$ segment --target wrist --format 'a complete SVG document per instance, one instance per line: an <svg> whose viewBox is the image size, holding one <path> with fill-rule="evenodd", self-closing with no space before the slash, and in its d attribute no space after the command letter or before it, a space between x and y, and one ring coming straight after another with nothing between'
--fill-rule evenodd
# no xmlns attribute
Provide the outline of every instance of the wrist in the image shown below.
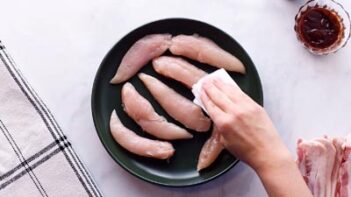
<svg viewBox="0 0 351 197"><path fill-rule="evenodd" d="M266 159L262 161L255 166L253 166L253 168L260 177L267 175L277 174L287 172L285 171L294 169L293 170L297 169L297 166L289 151L284 151L283 153L279 154L274 157L268 157L267 155Z"/></svg>
<svg viewBox="0 0 351 197"><path fill-rule="evenodd" d="M313 197L307 186L300 172L296 163L291 156L288 154L284 156L280 156L278 160L271 160L274 162L270 162L255 168L255 170L262 182L269 196L300 196Z"/></svg>

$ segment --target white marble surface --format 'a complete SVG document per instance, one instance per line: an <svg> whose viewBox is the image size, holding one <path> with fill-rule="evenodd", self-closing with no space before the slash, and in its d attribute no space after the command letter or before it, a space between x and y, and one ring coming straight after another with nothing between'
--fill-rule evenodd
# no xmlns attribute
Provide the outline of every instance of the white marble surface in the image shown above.
<svg viewBox="0 0 351 197"><path fill-rule="evenodd" d="M298 137L310 138L327 134L335 136L344 135L351 131L351 90L351 43L337 54L321 57L312 56L298 44L293 31L293 19L299 7L305 1L297 0L251 0L243 1L235 0L215 1L209 0L197 1L183 0L171 1L141 0L137 1L127 0L74 0L49 1L41 0L0 0L1 9L0 16L0 38L8 49L28 80L47 104L68 136L82 160L90 170L98 185L106 196L214 196L267 196L258 178L250 168L241 163L223 176L205 185L183 189L170 189L149 184L128 174L111 159L99 141L93 125L90 107L90 98L94 75L103 57L114 43L131 30L147 22L167 17L186 17L201 20L217 26L231 35L240 42L250 55L257 66L263 85L266 108L278 128L285 143L295 153L295 142ZM351 10L351 1L340 0L348 10Z"/></svg>

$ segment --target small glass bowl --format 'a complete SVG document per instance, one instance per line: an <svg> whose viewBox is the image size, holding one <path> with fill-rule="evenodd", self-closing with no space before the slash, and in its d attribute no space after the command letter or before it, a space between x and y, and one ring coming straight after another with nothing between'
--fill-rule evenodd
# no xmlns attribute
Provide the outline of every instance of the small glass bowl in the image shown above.
<svg viewBox="0 0 351 197"><path fill-rule="evenodd" d="M343 7L340 3L338 3L333 0L311 0L302 6L301 6L296 16L295 17L295 24L294 29L296 33L298 39L301 44L309 51L314 54L319 55L326 55L328 54L337 52L337 51L345 46L350 37L350 30L351 26L350 17L348 13ZM341 32L342 32L341 36L335 43L330 46L326 48L316 48L309 45L303 41L303 39L300 34L299 31L298 23L301 16L308 8L325 8L338 15L339 18L342 26L341 28Z"/></svg>

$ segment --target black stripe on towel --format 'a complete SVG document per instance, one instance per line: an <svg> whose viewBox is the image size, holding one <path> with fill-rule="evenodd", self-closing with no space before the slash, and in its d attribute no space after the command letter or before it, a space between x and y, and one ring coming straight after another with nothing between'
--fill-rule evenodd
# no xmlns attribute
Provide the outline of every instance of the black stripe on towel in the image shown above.
<svg viewBox="0 0 351 197"><path fill-rule="evenodd" d="M56 145L60 147L58 148L65 147L59 144L61 143L58 142L62 142L65 144L64 140L66 139L65 135L64 137L62 137L58 140L51 143L33 155L27 159L23 162L22 162L16 166L12 169L5 173L0 176L0 182L6 178L13 175L14 173L23 167L24 163L25 162L30 163L38 158L42 155L46 154L49 151L54 147L56 146ZM69 141L68 144L70 144Z"/></svg>
<svg viewBox="0 0 351 197"><path fill-rule="evenodd" d="M0 128L6 138L10 144L17 157L19 160L19 161L23 163L23 166L38 190L42 196L48 196L45 190L42 186L40 182L37 178L36 176L26 161L25 163L24 157L18 146L8 130L2 121L0 119Z"/></svg>
<svg viewBox="0 0 351 197"><path fill-rule="evenodd" d="M54 140L57 140L58 139L46 118L42 111L39 109L34 100L30 97L28 93L24 88L20 82L18 77L16 77L10 66L6 60L5 59L9 60L7 55L4 58L3 54L6 54L4 48L0 52L0 59L2 60L10 74L20 88L22 92L35 109L41 118L48 129ZM93 196L91 192L87 186L86 181L84 181L81 175L78 171L73 165L73 163L69 156L67 155L66 151L63 151L64 155L65 155L66 159L78 178L85 190L89 196ZM55 133L60 136L60 135L59 133ZM17 70L15 67L14 70Z"/></svg>
<svg viewBox="0 0 351 197"><path fill-rule="evenodd" d="M37 167L51 158L62 151L62 149L61 148L57 148L52 152L30 166L33 171L36 167ZM27 174L27 171L25 170L23 170L15 176L10 179L10 180L6 182L1 184L0 186L0 190L4 188L17 180L26 174ZM62 148L66 148L70 146L71 145L67 145Z"/></svg>
<svg viewBox="0 0 351 197"><path fill-rule="evenodd" d="M18 84L23 92L23 90L30 94L34 99L36 103L36 104L32 104L40 110L38 112L40 116L41 115L43 114L39 112L44 112L44 119L45 117L59 136L64 135L61 129L58 125L50 111L42 101L40 98L27 82L24 77L21 73L20 70L17 69L13 60L8 54L5 49L3 51L6 58L9 62L11 67L15 72L19 76L15 78L19 78L25 87L22 87L22 83L18 83ZM98 196L102 196L94 182L89 174L72 148L73 147L68 147L70 148L66 149L69 156L70 155L71 156L74 162L70 161L71 158L68 157L64 151L64 153L68 161L71 165L74 170L75 172L79 170L79 171L85 180L84 180L88 185L92 191L94 195ZM52 128L46 124L50 132ZM41 109L38 108L37 103L38 104ZM79 175L78 178L82 178ZM72 165L74 165L75 163L76 167Z"/></svg>
<svg viewBox="0 0 351 197"><path fill-rule="evenodd" d="M18 83L22 90L26 89L27 91L25 92L29 92L41 109L38 108L40 111L44 113L44 116L51 125L56 132L59 136L64 135L61 129L58 125L50 111L43 102L33 89L30 86L21 73L20 70L17 69L13 60L7 53L4 49L4 55L5 55L11 66L18 76L17 78L19 78L25 87L23 89L22 84ZM71 147L67 149L67 153L71 156L74 162L73 162L68 159L72 159L66 157L74 170L76 171L78 169L81 174L85 180L85 181L96 196L102 196L89 174L86 170L76 154ZM52 129L51 127L46 124L49 130ZM38 106L34 104L32 104L36 107ZM77 167L73 166L75 164ZM66 154L65 151L64 154Z"/></svg>

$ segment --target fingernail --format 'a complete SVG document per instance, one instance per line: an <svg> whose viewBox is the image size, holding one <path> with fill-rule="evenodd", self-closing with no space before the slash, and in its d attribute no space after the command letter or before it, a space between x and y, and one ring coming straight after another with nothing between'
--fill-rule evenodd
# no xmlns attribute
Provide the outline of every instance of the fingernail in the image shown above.
<svg viewBox="0 0 351 197"><path fill-rule="evenodd" d="M202 90L200 93L201 100L203 100L204 99L206 95L205 90Z"/></svg>
<svg viewBox="0 0 351 197"><path fill-rule="evenodd" d="M212 81L214 81L214 83L218 84L222 82L220 79L216 78Z"/></svg>
<svg viewBox="0 0 351 197"><path fill-rule="evenodd" d="M203 84L204 87L209 87L211 85L210 81L205 81Z"/></svg>

